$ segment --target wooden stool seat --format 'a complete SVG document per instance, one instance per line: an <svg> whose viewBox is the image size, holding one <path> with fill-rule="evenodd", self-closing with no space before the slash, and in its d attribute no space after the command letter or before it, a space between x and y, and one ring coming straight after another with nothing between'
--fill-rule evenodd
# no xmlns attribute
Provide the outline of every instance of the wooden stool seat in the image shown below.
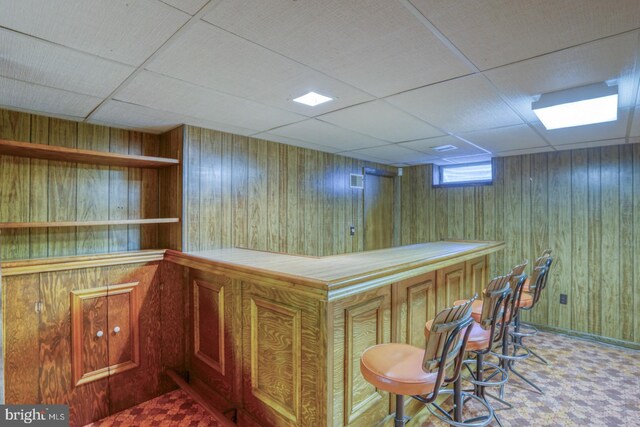
<svg viewBox="0 0 640 427"><path fill-rule="evenodd" d="M428 394L433 392L438 372L428 373L422 369L425 349L406 344L389 343L391 344L381 344L368 348L362 355L360 361L360 369L365 380L379 389L398 395L407 395L411 396Z"/></svg>

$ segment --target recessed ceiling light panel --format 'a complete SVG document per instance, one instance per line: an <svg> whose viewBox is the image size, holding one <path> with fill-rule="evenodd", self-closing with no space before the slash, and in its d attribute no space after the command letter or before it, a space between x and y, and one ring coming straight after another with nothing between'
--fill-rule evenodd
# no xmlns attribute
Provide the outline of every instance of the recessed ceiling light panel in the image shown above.
<svg viewBox="0 0 640 427"><path fill-rule="evenodd" d="M293 101L313 107L332 100L334 99L314 92L310 92L306 94L297 98L293 99Z"/></svg>
<svg viewBox="0 0 640 427"><path fill-rule="evenodd" d="M458 149L459 148L453 145L443 145L441 146L432 147L433 150L438 152L442 152L454 150Z"/></svg>
<svg viewBox="0 0 640 427"><path fill-rule="evenodd" d="M541 95L539 102L532 102L532 110L548 130L579 126L613 121L617 120L618 102L618 86L609 86L604 83L590 85Z"/></svg>

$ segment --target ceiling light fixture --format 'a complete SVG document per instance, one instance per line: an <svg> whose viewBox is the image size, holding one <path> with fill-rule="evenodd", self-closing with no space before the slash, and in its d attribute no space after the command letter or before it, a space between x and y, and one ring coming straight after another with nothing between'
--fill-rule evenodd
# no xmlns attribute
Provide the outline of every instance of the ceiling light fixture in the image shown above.
<svg viewBox="0 0 640 427"><path fill-rule="evenodd" d="M314 92L310 92L306 94L297 98L293 99L293 101L313 107L326 102L333 100L333 98L329 97Z"/></svg>
<svg viewBox="0 0 640 427"><path fill-rule="evenodd" d="M543 94L538 101L531 103L532 110L548 130L579 126L613 121L617 120L618 98L618 89L617 85L608 86L605 82L554 92Z"/></svg>
<svg viewBox="0 0 640 427"><path fill-rule="evenodd" d="M458 149L459 148L453 145L442 145L440 146L432 147L433 150L437 152L442 152L454 150Z"/></svg>

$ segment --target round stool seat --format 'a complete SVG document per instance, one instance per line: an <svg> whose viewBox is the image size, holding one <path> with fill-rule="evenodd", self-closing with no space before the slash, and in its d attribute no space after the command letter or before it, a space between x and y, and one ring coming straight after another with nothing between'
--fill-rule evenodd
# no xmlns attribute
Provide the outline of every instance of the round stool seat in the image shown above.
<svg viewBox="0 0 640 427"><path fill-rule="evenodd" d="M473 301L472 306L472 311L471 315L474 320L474 321L479 323L481 320L481 316L482 312L483 304L482 300L478 300ZM454 306L460 305L465 303L468 301L466 300L458 300L454 302Z"/></svg>
<svg viewBox="0 0 640 427"><path fill-rule="evenodd" d="M465 348L468 351L473 351L486 349L489 345L490 337L490 330L484 330L478 322L474 322Z"/></svg>
<svg viewBox="0 0 640 427"><path fill-rule="evenodd" d="M390 344L381 344L368 348L362 355L360 361L361 372L366 381L378 388L399 395L422 395L432 393L438 373L428 373L423 370L422 366L425 350L408 344L388 343Z"/></svg>

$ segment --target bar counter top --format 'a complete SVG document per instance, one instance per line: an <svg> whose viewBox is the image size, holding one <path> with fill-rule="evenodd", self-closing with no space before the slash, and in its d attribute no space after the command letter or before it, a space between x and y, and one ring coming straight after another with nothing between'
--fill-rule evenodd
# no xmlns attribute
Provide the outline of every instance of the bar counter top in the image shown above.
<svg viewBox="0 0 640 427"><path fill-rule="evenodd" d="M439 241L377 250L320 257L294 255L238 248L220 249L185 253L168 250L166 256L168 260L191 267L202 267L209 264L244 273L258 273L262 276L267 276L330 291L378 279L393 280L404 278L403 274L413 275L432 270L498 251L504 247L504 242L484 241Z"/></svg>

